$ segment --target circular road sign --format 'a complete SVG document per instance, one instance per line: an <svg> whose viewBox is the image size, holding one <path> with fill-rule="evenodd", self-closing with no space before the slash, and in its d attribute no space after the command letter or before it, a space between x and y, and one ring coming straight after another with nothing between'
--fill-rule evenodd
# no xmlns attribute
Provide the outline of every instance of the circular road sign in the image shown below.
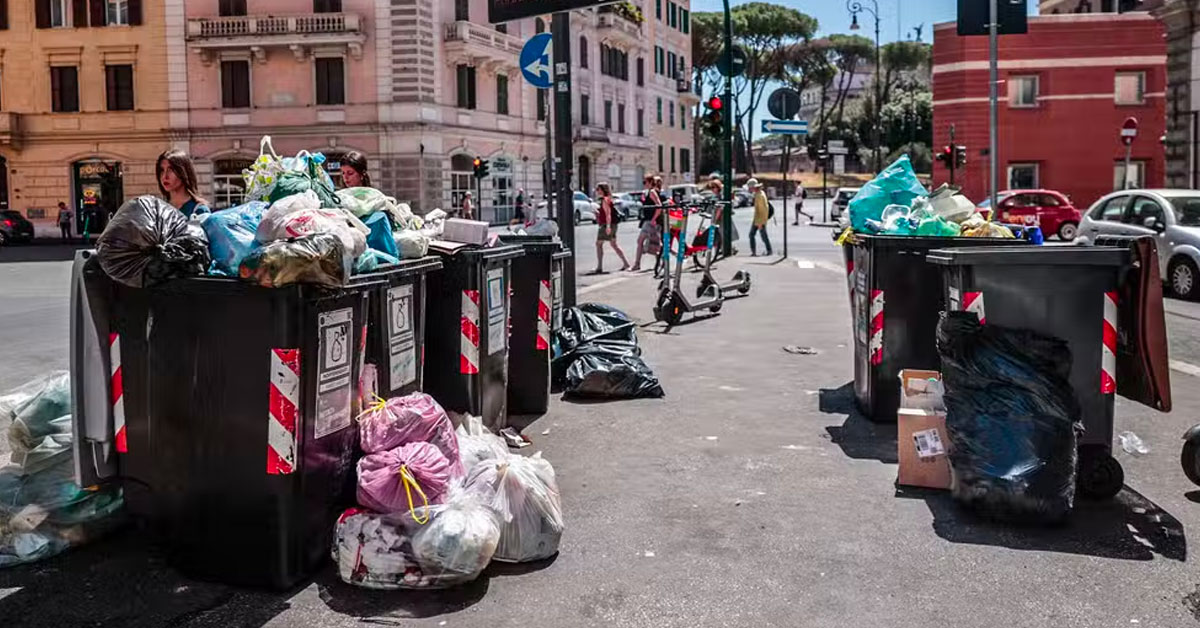
<svg viewBox="0 0 1200 628"><path fill-rule="evenodd" d="M726 77L735 78L742 75L745 71L748 60L746 53L741 47L735 46L732 49L732 68L729 67L729 63L726 58L727 56L723 50L718 62L718 69L721 74Z"/></svg>
<svg viewBox="0 0 1200 628"><path fill-rule="evenodd" d="M1131 145L1136 137L1138 132L1138 120L1133 117L1129 117L1123 122L1120 134L1121 142L1126 146Z"/></svg>
<svg viewBox="0 0 1200 628"><path fill-rule="evenodd" d="M778 119L785 120L790 120L799 112L801 104L801 98L799 93L792 89L787 87L782 87L773 91L768 98L768 109L770 113Z"/></svg>

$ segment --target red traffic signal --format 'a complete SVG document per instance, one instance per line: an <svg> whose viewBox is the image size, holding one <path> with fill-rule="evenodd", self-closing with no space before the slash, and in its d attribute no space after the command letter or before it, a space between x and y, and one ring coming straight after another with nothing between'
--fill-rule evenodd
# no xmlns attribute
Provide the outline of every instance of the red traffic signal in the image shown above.
<svg viewBox="0 0 1200 628"><path fill-rule="evenodd" d="M717 111L723 109L723 102L720 96L714 96L709 99L708 106L711 110Z"/></svg>

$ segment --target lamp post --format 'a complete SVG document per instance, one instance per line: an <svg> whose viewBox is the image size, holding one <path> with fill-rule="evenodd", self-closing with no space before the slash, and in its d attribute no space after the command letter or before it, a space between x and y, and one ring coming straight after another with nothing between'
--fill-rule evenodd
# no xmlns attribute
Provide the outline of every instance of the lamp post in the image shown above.
<svg viewBox="0 0 1200 628"><path fill-rule="evenodd" d="M874 132L874 155L875 169L879 171L882 167L880 156L881 120L881 91L880 74L882 70L881 63L880 30L880 21L878 4L877 0L867 0L870 6L865 5L859 0L848 0L847 8L852 17L850 30L855 31L860 29L858 14L865 11L874 18L875 50L875 74L874 78L875 90L874 113L875 117Z"/></svg>

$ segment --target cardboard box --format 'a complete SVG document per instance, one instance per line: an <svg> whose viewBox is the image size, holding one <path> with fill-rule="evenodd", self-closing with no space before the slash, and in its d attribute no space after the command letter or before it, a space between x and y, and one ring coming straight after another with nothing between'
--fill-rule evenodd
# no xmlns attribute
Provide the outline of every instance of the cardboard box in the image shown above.
<svg viewBox="0 0 1200 628"><path fill-rule="evenodd" d="M897 416L899 469L897 483L902 485L941 489L950 489L951 471L947 456L948 438L945 425L945 414L940 399L922 399L922 405L930 405L938 409L914 408L901 407ZM940 373L934 371L902 370L900 374L903 399L918 399L929 387L925 384L931 380L940 381Z"/></svg>
<svg viewBox="0 0 1200 628"><path fill-rule="evenodd" d="M454 218L445 219L442 239L446 241L478 245L486 245L488 238L488 223L485 222Z"/></svg>

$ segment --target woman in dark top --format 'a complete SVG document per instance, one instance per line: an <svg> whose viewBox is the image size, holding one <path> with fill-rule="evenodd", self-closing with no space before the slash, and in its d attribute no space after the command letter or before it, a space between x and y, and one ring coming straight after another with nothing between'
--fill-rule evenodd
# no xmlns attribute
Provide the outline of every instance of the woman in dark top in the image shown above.
<svg viewBox="0 0 1200 628"><path fill-rule="evenodd" d="M623 265L621 271L628 270L630 266L624 253L617 242L617 222L611 189L608 183L599 183L596 188L596 194L600 206L597 212L596 219L598 232L596 241L597 257L597 267L594 274L603 274L603 251L604 243L608 242L621 260Z"/></svg>
<svg viewBox="0 0 1200 628"><path fill-rule="evenodd" d="M371 183L368 171L368 164L366 156L362 152L352 150L346 153L342 158L340 168L343 186L347 188L354 187L371 187Z"/></svg>
<svg viewBox="0 0 1200 628"><path fill-rule="evenodd" d="M161 193L168 202L190 219L197 216L211 212L206 200L198 195L198 180L192 160L185 152L175 149L170 149L161 154L156 163L156 176Z"/></svg>

